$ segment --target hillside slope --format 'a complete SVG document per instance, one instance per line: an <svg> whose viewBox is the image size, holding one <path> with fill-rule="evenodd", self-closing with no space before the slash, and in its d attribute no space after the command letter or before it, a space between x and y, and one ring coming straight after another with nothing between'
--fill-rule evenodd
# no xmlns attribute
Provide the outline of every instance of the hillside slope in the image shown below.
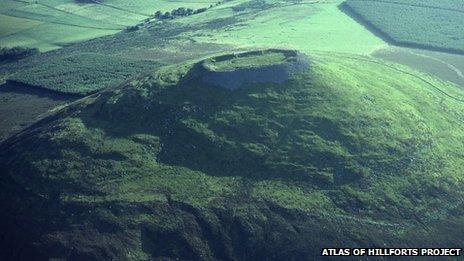
<svg viewBox="0 0 464 261"><path fill-rule="evenodd" d="M192 259L255 260L302 259L318 256L321 247L389 246L402 247L462 245L464 228L462 177L464 162L464 128L463 92L453 86L402 67L385 65L367 57L319 53L310 55L308 68L293 75L283 83L267 82L245 84L233 91L212 83L205 84L192 63L163 67L153 74L79 100L6 141L0 145L0 209L4 210L0 217L2 250L0 259L46 259L52 257L92 260L124 259L139 260L170 258ZM242 64L253 65L254 59Z"/></svg>

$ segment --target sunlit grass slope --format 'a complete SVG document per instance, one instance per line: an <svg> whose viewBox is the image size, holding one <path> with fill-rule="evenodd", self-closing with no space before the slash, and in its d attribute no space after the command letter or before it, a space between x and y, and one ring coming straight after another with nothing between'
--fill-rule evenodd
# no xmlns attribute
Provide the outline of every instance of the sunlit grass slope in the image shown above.
<svg viewBox="0 0 464 261"><path fill-rule="evenodd" d="M302 51L315 50L330 50L366 54L386 44L378 38L340 11L338 7L342 0L316 1L311 0L295 1L263 0L236 0L225 1L204 13L172 21L191 26L203 25L202 29L186 32L183 36L200 41L210 43L231 44L241 46L282 47L298 49ZM134 0L130 1L110 0L104 1L100 4L91 1L85 4L79 4L71 0L42 0L30 3L7 0L4 7L0 9L0 45L5 46L23 45L49 50L72 43L116 33L127 26L137 24L159 10L166 11L179 7L194 8L208 7L218 1L147 1Z"/></svg>
<svg viewBox="0 0 464 261"><path fill-rule="evenodd" d="M105 91L83 99L47 118L2 144L0 152L1 183L0 200L4 212L1 216L2 231L11 236L2 246L18 243L27 247L21 252L23 256L143 260L160 257L187 259L306 259L319 256L321 247L388 247L446 246L463 244L464 221L462 207L464 125L463 92L451 85L403 67L380 63L376 60L362 56L319 52L311 55L311 67L282 84L251 85L232 91L213 85L202 84L189 72L191 63L160 68L155 74L135 80L123 87ZM177 81L183 75L189 75L189 81ZM20 221L15 217L28 217Z"/></svg>
<svg viewBox="0 0 464 261"><path fill-rule="evenodd" d="M305 0L301 1L281 1L268 0L264 1L233 1L211 9L204 13L178 20L179 22L191 24L204 23L209 20L211 25L217 24L222 26L186 33L199 41L230 44L242 46L280 47L297 49L304 52L312 50L346 52L350 53L367 54L378 48L386 45L382 40L378 38L361 25L342 12L338 7L343 1L338 0L320 1Z"/></svg>

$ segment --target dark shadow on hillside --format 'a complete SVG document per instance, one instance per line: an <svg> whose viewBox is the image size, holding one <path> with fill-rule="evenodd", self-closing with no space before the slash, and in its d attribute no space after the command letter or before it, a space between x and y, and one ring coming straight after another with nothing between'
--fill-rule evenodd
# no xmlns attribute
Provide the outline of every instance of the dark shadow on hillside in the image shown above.
<svg viewBox="0 0 464 261"><path fill-rule="evenodd" d="M362 25L376 36L380 38L384 41L392 45L395 45L401 47L420 49L424 49L425 50L441 52L453 54L464 55L464 50L455 49L451 48L439 47L432 46L425 44L414 43L401 41L398 41L394 39L387 33L383 31L367 20L365 18L344 2L338 6L339 10L340 10L358 23Z"/></svg>
<svg viewBox="0 0 464 261"><path fill-rule="evenodd" d="M12 81L8 81L0 86L0 94L4 94L6 93L13 94L34 95L38 97L44 97L49 98L55 100L73 100L84 97L82 95L72 94L67 94L35 86L30 86Z"/></svg>
<svg viewBox="0 0 464 261"><path fill-rule="evenodd" d="M0 141L14 133L34 123L38 118L41 115L56 107L78 99L78 97L58 93L40 88L32 88L24 85L8 82L0 86Z"/></svg>

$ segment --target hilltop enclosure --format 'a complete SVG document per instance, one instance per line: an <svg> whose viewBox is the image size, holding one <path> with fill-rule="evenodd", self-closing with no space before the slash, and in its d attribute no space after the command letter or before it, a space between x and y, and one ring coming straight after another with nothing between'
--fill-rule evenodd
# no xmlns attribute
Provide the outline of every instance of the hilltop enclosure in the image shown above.
<svg viewBox="0 0 464 261"><path fill-rule="evenodd" d="M309 58L305 55L296 51L272 49L272 50L255 51L221 56L207 59L195 66L189 74L189 77L196 78L200 78L202 82L212 85L217 85L227 89L237 89L251 84L268 83L282 83L288 80L294 75L309 69Z"/></svg>

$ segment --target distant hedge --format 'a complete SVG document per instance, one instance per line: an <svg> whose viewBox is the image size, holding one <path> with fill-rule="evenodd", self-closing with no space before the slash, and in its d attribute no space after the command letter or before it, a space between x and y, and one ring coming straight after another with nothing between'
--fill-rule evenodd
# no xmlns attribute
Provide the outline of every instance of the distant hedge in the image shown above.
<svg viewBox="0 0 464 261"><path fill-rule="evenodd" d="M4 48L0 48L0 61L11 61L21 59L28 56L39 53L39 51L37 48L33 48L17 47L8 48L2 47Z"/></svg>

